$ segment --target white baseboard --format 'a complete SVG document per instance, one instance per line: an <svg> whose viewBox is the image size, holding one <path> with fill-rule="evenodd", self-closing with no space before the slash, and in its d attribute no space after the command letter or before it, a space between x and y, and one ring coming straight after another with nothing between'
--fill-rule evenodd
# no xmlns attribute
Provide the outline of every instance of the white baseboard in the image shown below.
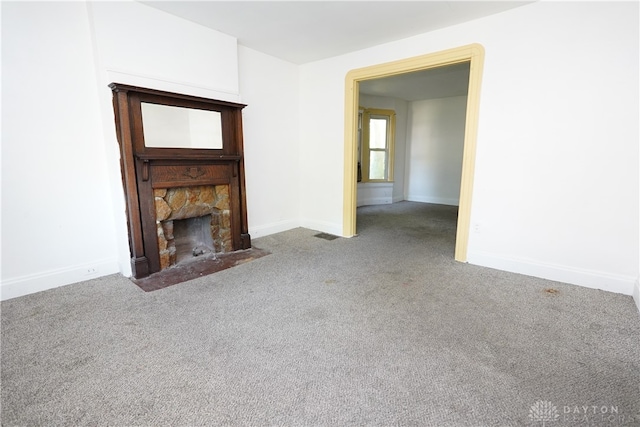
<svg viewBox="0 0 640 427"><path fill-rule="evenodd" d="M634 277L614 274L598 271L577 268L540 262L534 260L522 259L477 251L469 251L467 258L468 262L473 264L555 281L561 282L628 295L632 295L634 291Z"/></svg>
<svg viewBox="0 0 640 427"><path fill-rule="evenodd" d="M0 284L0 300L6 300L70 284L92 279L103 276L120 272L117 259L109 259L97 260L94 262L41 272L3 280Z"/></svg>
<svg viewBox="0 0 640 427"><path fill-rule="evenodd" d="M275 223L268 224L255 227L249 227L249 233L252 239L261 237L285 231L295 228L299 227L300 223L295 220L289 220L285 221L282 221Z"/></svg>
<svg viewBox="0 0 640 427"><path fill-rule="evenodd" d="M636 305L639 311L640 311L640 275L636 280L634 285L633 292L633 297Z"/></svg>
<svg viewBox="0 0 640 427"><path fill-rule="evenodd" d="M392 204L393 182L366 182L364 183L358 183L357 190L357 207L375 205Z"/></svg>
<svg viewBox="0 0 640 427"><path fill-rule="evenodd" d="M457 198L428 197L423 196L407 195L406 200L409 201L426 203L446 205L453 206L459 206L459 199Z"/></svg>

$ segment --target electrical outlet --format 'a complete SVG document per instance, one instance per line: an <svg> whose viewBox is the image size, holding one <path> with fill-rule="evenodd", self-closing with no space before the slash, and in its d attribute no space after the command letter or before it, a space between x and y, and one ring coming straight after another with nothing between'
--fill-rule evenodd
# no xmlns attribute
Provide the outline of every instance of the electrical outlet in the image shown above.
<svg viewBox="0 0 640 427"><path fill-rule="evenodd" d="M481 230L481 225L478 223L474 223L473 226L473 230L475 234L479 234Z"/></svg>
<svg viewBox="0 0 640 427"><path fill-rule="evenodd" d="M98 272L98 268L94 267L87 267L85 270L85 275L93 275L97 273Z"/></svg>

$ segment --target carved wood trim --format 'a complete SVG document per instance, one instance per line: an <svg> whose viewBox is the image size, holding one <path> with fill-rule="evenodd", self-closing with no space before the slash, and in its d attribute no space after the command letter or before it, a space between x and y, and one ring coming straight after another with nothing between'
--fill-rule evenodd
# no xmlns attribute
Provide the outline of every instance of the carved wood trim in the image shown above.
<svg viewBox="0 0 640 427"><path fill-rule="evenodd" d="M151 169L152 188L165 188L198 185L206 185L229 184L231 175L229 164L218 164L210 165L184 163L176 165L154 165Z"/></svg>

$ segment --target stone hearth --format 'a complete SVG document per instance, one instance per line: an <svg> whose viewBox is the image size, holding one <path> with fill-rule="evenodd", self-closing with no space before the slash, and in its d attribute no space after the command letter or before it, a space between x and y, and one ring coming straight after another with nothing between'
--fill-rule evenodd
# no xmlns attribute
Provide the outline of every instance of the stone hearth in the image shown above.
<svg viewBox="0 0 640 427"><path fill-rule="evenodd" d="M202 217L211 217L209 226L214 253L224 253L233 251L231 224L231 216L229 198L229 185L205 185L201 186L178 187L165 189L154 189L154 199L156 214L156 220L161 271L181 261L177 256L176 243L174 233L174 221Z"/></svg>

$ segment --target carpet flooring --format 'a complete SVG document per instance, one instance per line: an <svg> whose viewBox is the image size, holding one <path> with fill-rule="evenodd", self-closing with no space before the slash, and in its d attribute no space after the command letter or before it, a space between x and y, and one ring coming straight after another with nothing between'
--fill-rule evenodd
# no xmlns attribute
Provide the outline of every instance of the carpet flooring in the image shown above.
<svg viewBox="0 0 640 427"><path fill-rule="evenodd" d="M456 208L403 201L393 205L358 208L358 237L328 240L314 236L319 232L300 228L253 240L256 245L271 254L231 268L152 292L145 292L125 277L113 275L5 301L1 303L1 422L3 426L550 426L640 426L640 316L631 297L454 262Z"/></svg>

